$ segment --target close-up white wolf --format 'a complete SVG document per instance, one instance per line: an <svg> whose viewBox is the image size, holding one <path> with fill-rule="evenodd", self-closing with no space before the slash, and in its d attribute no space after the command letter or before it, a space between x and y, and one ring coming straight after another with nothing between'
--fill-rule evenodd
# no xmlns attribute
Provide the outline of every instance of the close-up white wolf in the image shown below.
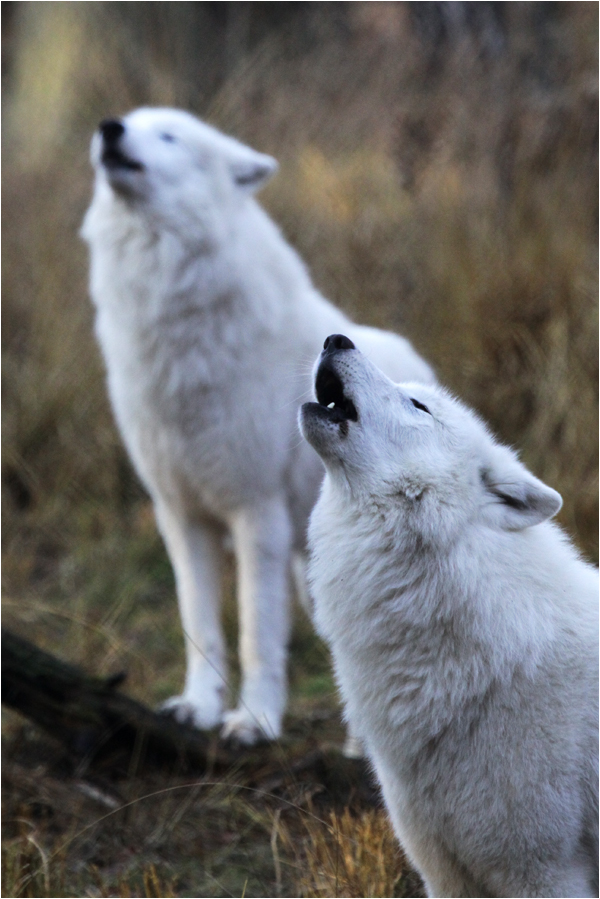
<svg viewBox="0 0 600 899"><path fill-rule="evenodd" d="M315 290L303 263L253 196L277 169L274 161L180 110L141 107L122 118L104 120L93 139L91 154L96 175L94 195L81 231L91 250L91 295L96 308L96 332L107 367L109 392L117 423L136 470L152 498L159 527L173 565L186 646L187 670L183 692L166 703L178 719L206 729L223 724L224 734L243 742L279 736L285 704L290 582L292 569L300 582L307 520L324 471L319 458L296 433L298 404L309 397L311 364L329 332L345 330L394 378L433 382L433 372L404 338L375 329L355 326ZM242 685L238 708L225 714L227 674L220 614L221 573L225 535L231 535L237 565Z"/></svg>
<svg viewBox="0 0 600 899"><path fill-rule="evenodd" d="M399 840L426 883L429 897L586 897L598 895L598 571L584 562L551 518L561 507L561 496L532 475L510 449L497 443L474 413L437 386L393 383L343 335L332 335L320 357L315 378L316 401L303 405L300 418L302 433L323 458L327 473L309 525L310 568L317 629L329 641L348 720L373 762Z"/></svg>

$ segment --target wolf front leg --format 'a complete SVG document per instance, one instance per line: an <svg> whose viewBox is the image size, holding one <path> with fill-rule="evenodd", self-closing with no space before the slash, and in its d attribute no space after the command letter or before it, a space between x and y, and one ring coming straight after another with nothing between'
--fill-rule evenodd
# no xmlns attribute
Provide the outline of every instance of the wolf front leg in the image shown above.
<svg viewBox="0 0 600 899"><path fill-rule="evenodd" d="M220 621L222 563L223 559L222 533L208 522L191 522L162 503L155 506L158 525L164 540L174 570L179 607L184 636L186 655L186 679L182 694L172 697L163 704L162 708L173 713L178 721L190 723L201 729L210 729L221 723L227 684L224 641Z"/></svg>
<svg viewBox="0 0 600 899"><path fill-rule="evenodd" d="M231 528L237 562L240 633L239 646L242 675L242 686L238 708L225 716L224 736L250 745L260 739L275 739L280 735L283 713L285 708L287 683L286 674L287 648L290 623L290 581L292 530L284 497L276 496L251 507L242 509L232 517Z"/></svg>

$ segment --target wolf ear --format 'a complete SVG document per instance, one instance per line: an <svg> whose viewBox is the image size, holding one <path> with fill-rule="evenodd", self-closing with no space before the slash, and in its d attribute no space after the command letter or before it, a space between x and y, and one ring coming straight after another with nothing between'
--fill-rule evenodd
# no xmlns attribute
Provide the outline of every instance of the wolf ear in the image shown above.
<svg viewBox="0 0 600 899"><path fill-rule="evenodd" d="M491 463L480 470L481 481L485 490L484 513L489 524L503 530L520 530L540 523L554 516L562 506L561 495L535 477L517 460L512 451L505 447L496 446Z"/></svg>
<svg viewBox="0 0 600 899"><path fill-rule="evenodd" d="M235 184L246 193L253 193L262 187L278 169L278 163L273 157L253 151L248 148L244 155L230 161L229 166Z"/></svg>

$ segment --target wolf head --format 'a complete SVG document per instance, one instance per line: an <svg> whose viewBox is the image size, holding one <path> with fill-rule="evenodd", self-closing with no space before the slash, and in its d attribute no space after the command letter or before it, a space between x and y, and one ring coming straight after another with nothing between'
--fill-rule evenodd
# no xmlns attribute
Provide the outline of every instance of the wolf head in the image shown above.
<svg viewBox="0 0 600 899"><path fill-rule="evenodd" d="M158 218L169 218L176 210L181 216L183 207L197 208L202 216L202 210L215 206L234 205L264 185L278 167L273 157L259 153L222 133L183 111L166 108L140 108L123 117L103 120L91 142L91 159L97 175L97 188L102 191L107 189L130 206Z"/></svg>
<svg viewBox="0 0 600 899"><path fill-rule="evenodd" d="M385 515L396 513L403 525L424 533L443 532L448 536L468 520L477 520L495 529L516 531L535 525L554 515L561 508L561 496L529 473L509 448L498 444L475 414L439 387L393 383L342 334L328 337L315 369L315 402L302 405L299 422L304 437L319 453L327 469L330 488L359 502L373 504Z"/></svg>

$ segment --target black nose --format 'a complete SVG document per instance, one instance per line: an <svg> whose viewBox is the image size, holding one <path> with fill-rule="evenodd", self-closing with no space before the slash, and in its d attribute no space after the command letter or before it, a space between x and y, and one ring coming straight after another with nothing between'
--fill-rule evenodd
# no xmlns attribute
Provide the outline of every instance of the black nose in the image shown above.
<svg viewBox="0 0 600 899"><path fill-rule="evenodd" d="M99 129L106 143L110 143L115 142L125 131L123 124L118 119L105 119L99 123Z"/></svg>
<svg viewBox="0 0 600 899"><path fill-rule="evenodd" d="M344 335L338 334L334 334L327 337L324 343L323 349L326 351L332 352L336 350L349 349L355 349L355 346L351 340Z"/></svg>

